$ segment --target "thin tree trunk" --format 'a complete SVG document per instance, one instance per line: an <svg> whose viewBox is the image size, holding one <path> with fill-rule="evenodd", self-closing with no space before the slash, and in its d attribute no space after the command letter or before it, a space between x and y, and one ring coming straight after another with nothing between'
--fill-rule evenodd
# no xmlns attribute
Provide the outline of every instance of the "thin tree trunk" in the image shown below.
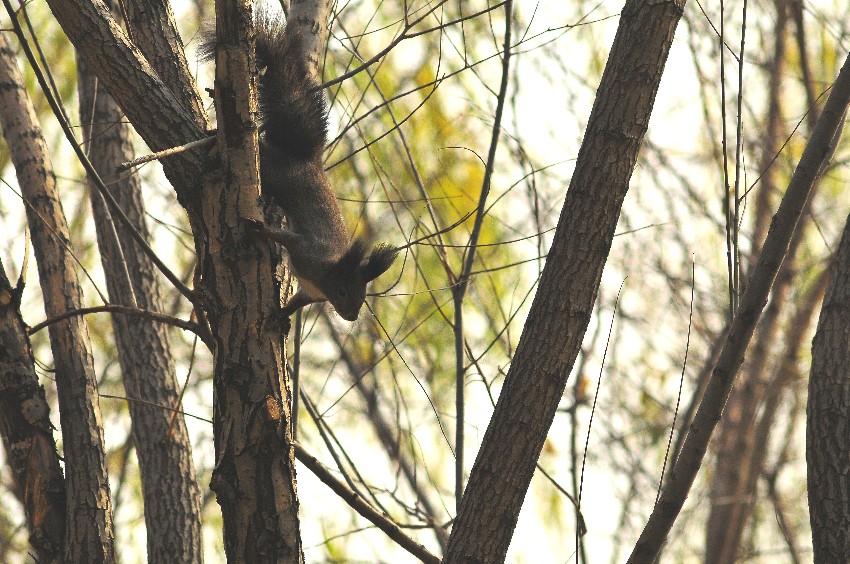
<svg viewBox="0 0 850 564"><path fill-rule="evenodd" d="M815 287L813 295L807 296L789 324L789 330L782 340L785 350L775 362L768 362L776 353L779 313L790 289L794 258L789 253L774 286L770 303L757 330L757 342L745 375L748 381L730 400L723 414L715 474L712 483L712 503L706 538L705 559L713 563L734 563L739 556L740 544L756 503L758 478L762 473L774 420L782 398L793 381L791 368L798 360L798 353L805 331L810 325L815 301L819 302L823 288ZM734 409L735 419L728 418L730 408Z"/></svg>
<svg viewBox="0 0 850 564"><path fill-rule="evenodd" d="M632 553L629 562L650 562L654 561L685 501L704 457L709 440L725 405L755 328L791 241L817 176L833 151L841 132L840 126L850 98L850 59L848 57L837 79L773 220L764 245L741 300L739 309L733 321L703 400L691 426L680 456Z"/></svg>
<svg viewBox="0 0 850 564"><path fill-rule="evenodd" d="M64 453L67 492L64 560L93 563L114 561L112 508L106 466L103 432L93 360L86 322L80 315L48 326L54 361ZM21 76L4 36L0 36L0 125L4 132L25 202L47 315L51 317L82 307L82 296L76 273L76 263L70 252L69 233L46 146L31 103L26 94Z"/></svg>
<svg viewBox="0 0 850 564"><path fill-rule="evenodd" d="M147 555L150 562L201 562L200 492L196 477L184 418L173 413L169 408L179 408L179 394L166 326L144 317L114 313L112 320L139 464L147 535ZM83 141L88 150L90 159L111 192L138 231L149 240L139 178L134 172L119 178L114 172L118 165L133 158L130 126L125 123L123 114L83 61L78 57L78 84ZM163 309L155 266L129 234L125 225L113 220L101 194L92 186L90 191L98 243L111 303L159 312Z"/></svg>
<svg viewBox="0 0 850 564"><path fill-rule="evenodd" d="M503 562L535 466L582 341L588 323L621 208L635 164L676 27L682 13L684 0L654 4L642 0L628 0L623 8L620 24L601 82L543 274L519 344L473 468L448 547L445 562Z"/></svg>

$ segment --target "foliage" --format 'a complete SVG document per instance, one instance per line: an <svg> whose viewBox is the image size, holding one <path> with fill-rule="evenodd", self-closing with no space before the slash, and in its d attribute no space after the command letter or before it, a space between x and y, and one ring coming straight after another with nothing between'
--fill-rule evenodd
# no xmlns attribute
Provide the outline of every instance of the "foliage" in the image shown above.
<svg viewBox="0 0 850 564"><path fill-rule="evenodd" d="M744 285L762 242L758 224L771 218L811 133L810 115L823 101L808 98L805 80L818 98L827 92L847 51L848 21L841 3L825 0L806 5L807 54L801 52L789 19L783 68L771 69L778 2L751 6L744 22L741 3L726 7L724 92L719 77L719 6L687 4L620 220L587 334L541 458L532 486L508 558L515 562L573 558L576 511L562 489L575 496L585 456L582 514L590 532L583 540L586 559L619 561L629 552L654 505L663 467L672 465L669 441L677 441L689 406L729 320L728 225L737 224L739 264ZM298 414L298 440L339 475L344 475L434 553L441 547L429 524L448 524L455 517L454 450L456 359L453 290L462 271L484 178L500 76L504 10L489 2L392 4L362 2L337 5L323 76L327 81L359 66L391 42L410 19L434 10L414 31L429 31L402 41L374 66L330 88L332 138L325 160L349 226L370 239L404 246L399 263L373 285L367 313L350 326L319 305L304 311L300 344L290 334L288 358L294 365L297 346L301 388L308 398ZM463 351L468 473L516 349L546 256L619 14L620 4L543 3L515 7L513 54L506 116L500 125L494 173L464 309ZM775 337L765 340L764 358L748 358L741 377L771 382L786 370L794 370L771 419L758 419L771 429L738 557L756 562L807 549L810 533L805 509L797 503L805 487L801 382L808 370L814 316L804 317L806 303L819 300L822 278L847 217L846 143L841 143L812 200L796 254L789 261L788 297L779 302ZM299 466L302 540L307 561L397 561L408 556ZM126 402L101 398L123 561L143 560L140 478L134 465ZM36 103L61 179L63 203L71 221L88 303L97 306L103 283L79 166L69 156L47 105ZM141 167L154 248L187 281L196 267L188 221L157 164ZM711 452L668 543L667 557L678 560L704 557L718 463ZM179 383L187 383L182 410L207 420L212 417L212 354L189 334L170 328ZM12 167L1 151L0 255L10 275L21 269L24 225ZM68 109L74 107L76 66L47 11L36 2L29 14ZM124 397L109 318L100 313L90 323L101 394ZM0 554L23 560L20 534L9 523L24 522L8 487L0 495ZM204 493L215 463L210 424L188 418L196 467ZM208 562L221 555L221 513L208 492L203 507ZM741 123L740 215L729 217L722 200L736 189L723 173L735 164L737 120ZM41 381L54 401L50 351L44 334L33 336ZM43 319L35 275L24 293L23 316L31 326ZM183 38L195 37L198 6L180 5ZM166 300L169 315L189 319L192 308L172 289ZM779 75L780 120L770 122L770 83ZM739 84L737 51L746 30L746 49ZM772 515L782 513L791 531L780 531ZM209 85L205 69L198 69L199 90ZM26 83L34 100L40 100L30 74ZM770 174L770 189L761 202L757 199ZM765 398L746 408L760 414ZM785 366L783 353L797 351Z"/></svg>

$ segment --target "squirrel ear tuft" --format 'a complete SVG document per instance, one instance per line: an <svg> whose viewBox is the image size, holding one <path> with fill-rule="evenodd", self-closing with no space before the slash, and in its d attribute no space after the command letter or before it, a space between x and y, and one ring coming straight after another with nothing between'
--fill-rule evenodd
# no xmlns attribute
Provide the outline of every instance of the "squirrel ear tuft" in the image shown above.
<svg viewBox="0 0 850 564"><path fill-rule="evenodd" d="M355 238L347 251L339 260L336 264L335 269L342 276L349 276L356 271L364 260L367 249L366 243L361 238Z"/></svg>
<svg viewBox="0 0 850 564"><path fill-rule="evenodd" d="M387 244L380 244L374 248L368 257L361 266L361 270L365 280L368 282L376 278L385 272L391 267L397 256L399 250Z"/></svg>

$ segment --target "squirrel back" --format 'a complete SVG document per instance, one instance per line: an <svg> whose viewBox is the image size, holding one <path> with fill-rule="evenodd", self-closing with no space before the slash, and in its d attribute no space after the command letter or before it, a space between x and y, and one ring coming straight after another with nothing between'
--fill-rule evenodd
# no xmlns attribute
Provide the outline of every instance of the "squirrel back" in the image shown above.
<svg viewBox="0 0 850 564"><path fill-rule="evenodd" d="M298 35L269 13L261 10L256 17L256 57L259 74L258 92L260 116L263 129L260 139L261 184L263 196L280 206L289 221L290 229L312 240L304 246L311 248L313 256L337 260L346 252L351 243L335 194L324 170L323 157L327 134L327 105L323 93L312 77ZM305 270L297 264L301 256L293 256L296 251L289 244L287 248L297 275Z"/></svg>
<svg viewBox="0 0 850 564"><path fill-rule="evenodd" d="M388 245L379 245L372 250L359 238L352 240L346 228L338 202L324 169L322 156L327 137L328 109L324 94L312 76L298 36L279 19L261 10L256 17L256 57L259 74L258 97L263 132L260 138L260 173L262 195L281 207L288 221L287 228L254 225L262 234L285 247L294 273L299 282L299 289L282 310L287 317L306 304L328 300L345 320L354 321L365 299L366 284L388 270L394 261L398 250ZM213 58L215 37L201 45L202 56Z"/></svg>

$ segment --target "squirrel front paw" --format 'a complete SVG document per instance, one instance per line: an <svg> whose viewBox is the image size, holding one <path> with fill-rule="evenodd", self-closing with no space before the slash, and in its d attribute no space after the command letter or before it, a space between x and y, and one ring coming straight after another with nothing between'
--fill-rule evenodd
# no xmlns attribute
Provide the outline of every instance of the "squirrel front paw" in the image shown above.
<svg viewBox="0 0 850 564"><path fill-rule="evenodd" d="M279 309L264 319L262 331L266 332L270 332L274 334L281 335L285 338L289 336L292 324L289 316Z"/></svg>
<svg viewBox="0 0 850 564"><path fill-rule="evenodd" d="M291 328L291 319L289 315L282 311L278 311L274 316L274 323L279 333L283 335L285 338L289 335Z"/></svg>

